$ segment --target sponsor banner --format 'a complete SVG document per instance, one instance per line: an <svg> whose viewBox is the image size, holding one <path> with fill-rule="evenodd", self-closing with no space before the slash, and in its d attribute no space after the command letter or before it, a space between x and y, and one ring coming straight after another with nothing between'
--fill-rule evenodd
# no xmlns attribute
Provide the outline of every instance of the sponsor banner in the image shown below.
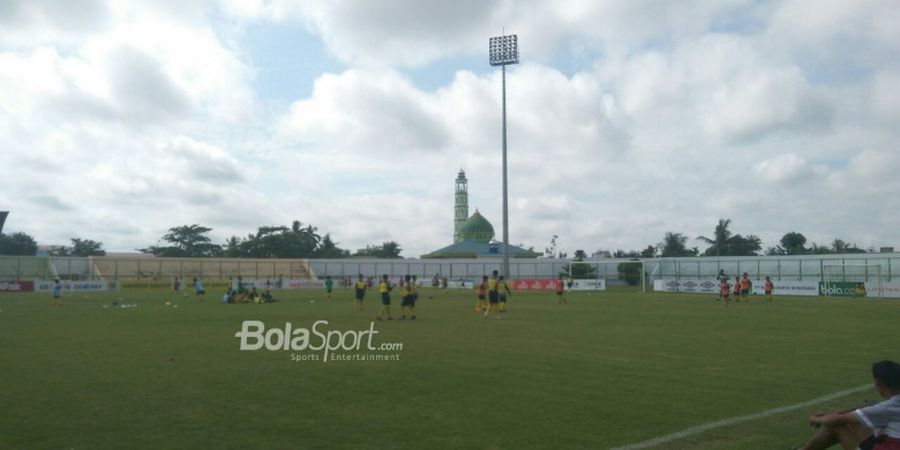
<svg viewBox="0 0 900 450"><path fill-rule="evenodd" d="M513 281L511 287L515 290L546 290L555 291L557 287L558 279L520 279Z"/></svg>
<svg viewBox="0 0 900 450"><path fill-rule="evenodd" d="M109 284L105 281L61 281L62 288L64 292L92 292L109 291ZM40 292L50 292L53 290L54 282L46 280L35 280L35 291Z"/></svg>
<svg viewBox="0 0 900 450"><path fill-rule="evenodd" d="M251 289L255 286L258 290L273 289L325 289L325 280L283 280L249 279L243 279L242 282L245 289ZM236 290L238 287L238 282L235 278L232 283L232 288Z"/></svg>
<svg viewBox="0 0 900 450"><path fill-rule="evenodd" d="M606 290L606 279L594 280L575 279L572 285L569 289L573 291L581 291Z"/></svg>
<svg viewBox="0 0 900 450"><path fill-rule="evenodd" d="M668 292L693 292L718 294L720 285L717 279L684 280L660 279L653 282L655 291Z"/></svg>
<svg viewBox="0 0 900 450"><path fill-rule="evenodd" d="M30 281L8 281L0 280L0 292L30 292L34 290L34 282L29 280Z"/></svg>
<svg viewBox="0 0 900 450"><path fill-rule="evenodd" d="M859 296L865 296L866 291L864 282L850 282L842 281L840 282L819 282L819 294L823 296L840 296L844 297Z"/></svg>
<svg viewBox="0 0 900 450"><path fill-rule="evenodd" d="M718 295L720 291L720 282L715 279L683 280L661 279L653 281L654 291L665 292L682 292L705 293ZM820 290L818 281L773 281L774 287L773 295L806 296L818 296ZM752 293L755 295L764 295L764 280L754 280L752 287Z"/></svg>
<svg viewBox="0 0 900 450"><path fill-rule="evenodd" d="M447 287L451 289L475 289L475 282L466 280L451 280L447 282Z"/></svg>
<svg viewBox="0 0 900 450"><path fill-rule="evenodd" d="M875 297L879 295L878 290L879 287L876 281L863 282L851 281L836 282L821 282L819 288L821 295L826 296L859 297ZM882 289L881 298L900 298L900 282L883 282Z"/></svg>
<svg viewBox="0 0 900 450"><path fill-rule="evenodd" d="M773 281L774 288L773 295L804 296L819 296L819 281ZM761 280L753 284L752 291L754 295L764 295L764 289L765 281Z"/></svg>
<svg viewBox="0 0 900 450"><path fill-rule="evenodd" d="M882 298L900 298L900 282L885 282L882 283L883 293ZM868 292L872 293L876 295L878 287L878 282L867 282L866 285Z"/></svg>

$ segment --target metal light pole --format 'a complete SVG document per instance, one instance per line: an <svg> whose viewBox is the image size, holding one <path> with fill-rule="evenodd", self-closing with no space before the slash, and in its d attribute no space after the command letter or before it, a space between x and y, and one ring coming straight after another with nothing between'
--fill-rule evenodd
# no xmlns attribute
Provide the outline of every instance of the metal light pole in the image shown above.
<svg viewBox="0 0 900 450"><path fill-rule="evenodd" d="M502 188L503 198L502 205L503 227L502 274L506 280L510 280L509 267L508 200L507 163L506 104L505 66L512 64L518 64L519 60L516 34L493 37L489 39L489 63L493 66L501 66L502 70Z"/></svg>

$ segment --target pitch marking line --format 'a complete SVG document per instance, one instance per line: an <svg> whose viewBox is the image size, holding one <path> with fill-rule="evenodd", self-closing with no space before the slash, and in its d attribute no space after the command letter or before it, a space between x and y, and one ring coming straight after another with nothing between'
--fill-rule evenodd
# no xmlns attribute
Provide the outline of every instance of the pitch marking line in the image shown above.
<svg viewBox="0 0 900 450"><path fill-rule="evenodd" d="M761 412L748 415L733 417L692 427L681 431L645 441L611 449L612 450L632 450L648 448L718 428L738 424L808 407L840 398L869 389L873 389L873 385L870 383L861 386L837 392L805 402L766 410Z"/></svg>

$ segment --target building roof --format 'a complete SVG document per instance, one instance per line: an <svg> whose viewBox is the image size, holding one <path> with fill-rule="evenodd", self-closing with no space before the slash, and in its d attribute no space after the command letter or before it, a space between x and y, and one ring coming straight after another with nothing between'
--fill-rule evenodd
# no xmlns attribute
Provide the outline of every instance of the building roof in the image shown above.
<svg viewBox="0 0 900 450"><path fill-rule="evenodd" d="M466 240L445 247L425 255L421 258L463 258L502 257L502 243L495 241L478 241ZM509 245L509 252L511 258L535 258L541 254L513 245Z"/></svg>

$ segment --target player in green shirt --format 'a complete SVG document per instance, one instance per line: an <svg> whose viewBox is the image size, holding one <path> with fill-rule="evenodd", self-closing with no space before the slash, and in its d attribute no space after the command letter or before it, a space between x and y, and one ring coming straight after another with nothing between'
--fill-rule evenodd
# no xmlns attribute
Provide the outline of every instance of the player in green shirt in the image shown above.
<svg viewBox="0 0 900 450"><path fill-rule="evenodd" d="M330 301L333 288L333 281L330 275L327 275L325 281L325 286L328 300Z"/></svg>

